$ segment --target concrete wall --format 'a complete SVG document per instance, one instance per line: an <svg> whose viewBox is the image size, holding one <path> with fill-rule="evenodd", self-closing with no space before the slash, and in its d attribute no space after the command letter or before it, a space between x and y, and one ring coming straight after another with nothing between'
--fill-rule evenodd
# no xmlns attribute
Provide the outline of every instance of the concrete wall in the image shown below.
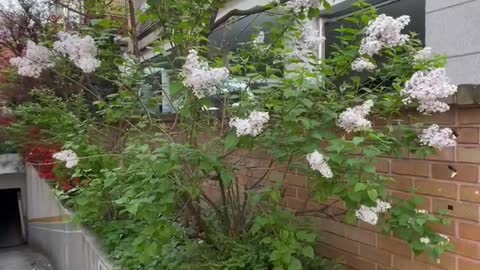
<svg viewBox="0 0 480 270"><path fill-rule="evenodd" d="M455 84L480 84L480 4L480 0L426 0L426 45L433 48L437 52L448 55L448 63L447 67L449 75Z"/></svg>
<svg viewBox="0 0 480 270"><path fill-rule="evenodd" d="M59 204L48 183L41 179L36 172L31 166L27 168L27 192L28 208L28 243L35 249L41 252L50 259L55 270L114 270L113 266L107 260L94 237L85 230L75 225L70 222L70 214Z"/></svg>

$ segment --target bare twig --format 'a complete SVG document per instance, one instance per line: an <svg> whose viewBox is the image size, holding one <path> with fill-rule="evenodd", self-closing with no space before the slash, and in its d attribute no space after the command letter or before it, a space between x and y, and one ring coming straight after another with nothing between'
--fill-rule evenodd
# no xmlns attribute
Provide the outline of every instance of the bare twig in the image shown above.
<svg viewBox="0 0 480 270"><path fill-rule="evenodd" d="M244 10L236 9L231 10L211 24L210 31L210 33L226 22L231 18L235 16L246 16L264 12L269 10L279 5L280 4L287 2L289 0L280 0L279 3L275 4L271 3L272 4L262 5L257 5L249 9Z"/></svg>

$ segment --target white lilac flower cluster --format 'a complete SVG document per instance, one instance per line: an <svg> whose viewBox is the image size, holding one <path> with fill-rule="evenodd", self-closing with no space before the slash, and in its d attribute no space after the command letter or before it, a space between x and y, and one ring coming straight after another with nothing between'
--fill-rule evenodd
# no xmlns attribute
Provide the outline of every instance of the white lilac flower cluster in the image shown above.
<svg viewBox="0 0 480 270"><path fill-rule="evenodd" d="M426 237L421 237L419 240L420 242L427 246L430 244L430 238Z"/></svg>
<svg viewBox="0 0 480 270"><path fill-rule="evenodd" d="M426 47L421 50L417 51L415 55L414 56L414 62L419 63L417 62L426 61L432 59L434 55L431 47Z"/></svg>
<svg viewBox="0 0 480 270"><path fill-rule="evenodd" d="M84 72L89 73L93 72L99 66L101 62L95 58L97 54L97 50L93 38L89 36L81 37L75 34L71 34L64 32L60 32L58 35L59 40L54 42L53 46L53 50L63 56L68 56L71 61ZM55 63L50 59L53 55L52 51L45 47L34 43L33 41L27 41L27 46L25 56L12 58L10 62L13 66L17 67L19 75L29 77L38 78L43 70L56 66Z"/></svg>
<svg viewBox="0 0 480 270"><path fill-rule="evenodd" d="M260 31L253 41L253 44L256 45L263 44L265 39L265 33L262 31Z"/></svg>
<svg viewBox="0 0 480 270"><path fill-rule="evenodd" d="M81 37L75 34L71 34L66 32L58 32L58 39L60 40L54 42L53 46L54 50L61 54L61 55L69 57L70 60L85 73L89 73L94 72L97 67L99 67L101 62L95 58L97 54L97 49L94 41L91 36L87 36Z"/></svg>
<svg viewBox="0 0 480 270"><path fill-rule="evenodd" d="M377 54L384 48L390 48L404 44L408 39L408 35L401 34L401 32L405 26L409 24L410 20L410 16L401 16L396 19L390 16L384 15L386 14L382 14L374 20L370 22L366 29L366 35L363 39L359 51L360 54L366 54L372 56Z"/></svg>
<svg viewBox="0 0 480 270"><path fill-rule="evenodd" d="M13 111L9 108L5 102L1 102L0 100L0 116L7 115L9 115L13 113Z"/></svg>
<svg viewBox="0 0 480 270"><path fill-rule="evenodd" d="M228 69L224 68L210 68L207 62L199 59L197 50L190 50L185 63L182 68L183 84L186 86L191 88L195 96L200 99L215 93L215 88L224 81L228 79L229 73Z"/></svg>
<svg viewBox="0 0 480 270"><path fill-rule="evenodd" d="M75 167L78 163L79 162L79 158L77 157L76 153L71 150L64 150L54 154L53 157L54 158L58 160L66 162L66 166L67 168L71 168Z"/></svg>
<svg viewBox="0 0 480 270"><path fill-rule="evenodd" d="M370 121L365 118L369 113L373 105L373 100L367 100L361 105L356 106L352 108L349 108L345 111L341 113L337 122L337 126L342 128L348 133L355 131L360 131L369 129L372 125Z"/></svg>
<svg viewBox="0 0 480 270"><path fill-rule="evenodd" d="M445 240L439 243L436 245L443 246L449 242L450 242L450 240L448 236L439 233L438 236L439 236ZM431 239L425 236L426 237L422 237L418 240L422 243L427 246L429 246L431 242Z"/></svg>
<svg viewBox="0 0 480 270"><path fill-rule="evenodd" d="M17 67L19 75L28 77L39 78L43 70L55 66L55 65L51 60L51 52L46 47L39 45L35 44L34 42L29 40L27 43L26 53L24 57L16 57L11 59L10 62L13 66Z"/></svg>
<svg viewBox="0 0 480 270"><path fill-rule="evenodd" d="M448 128L440 128L438 125L434 124L428 128L423 130L419 137L420 143L424 145L433 147L440 150L451 147L454 147L456 144L456 137L452 129Z"/></svg>
<svg viewBox="0 0 480 270"><path fill-rule="evenodd" d="M415 209L415 212L419 214L426 214L429 212L427 210L423 209Z"/></svg>
<svg viewBox="0 0 480 270"><path fill-rule="evenodd" d="M390 203L379 200L376 201L377 205L374 207L370 207L363 205L357 210L356 211L356 217L361 220L372 225L376 225L378 221L378 214L387 212L391 207Z"/></svg>
<svg viewBox="0 0 480 270"><path fill-rule="evenodd" d="M360 58L357 58L352 62L351 67L353 71L361 72L364 71L373 71L376 67L376 65L369 60L363 57L358 57Z"/></svg>
<svg viewBox="0 0 480 270"><path fill-rule="evenodd" d="M405 88L401 91L401 95L405 98L403 100L404 104L409 104L415 101L420 105L416 108L420 112L430 113L437 112L444 112L449 110L449 105L440 100L456 93L457 91L457 86L452 84L446 75L446 71L445 68L439 68L428 72L420 71L415 72L410 80L405 83Z"/></svg>
<svg viewBox="0 0 480 270"><path fill-rule="evenodd" d="M317 171L321 173L320 174L326 178L330 178L334 177L332 171L327 162L327 159L321 154L316 150L315 151L307 155L306 158L311 168L312 169Z"/></svg>
<svg viewBox="0 0 480 270"><path fill-rule="evenodd" d="M320 5L320 1L316 0L290 0L292 1L288 1L285 6L286 6L287 9L296 13L303 12L301 11L307 10L311 8L318 8Z"/></svg>
<svg viewBox="0 0 480 270"><path fill-rule="evenodd" d="M320 31L316 30L310 25L306 25L302 30L302 34L300 39L294 41L292 46L293 50L291 54L294 57L298 58L304 62L304 63L309 64L309 57L313 52L319 48L319 45L326 39L321 35Z"/></svg>
<svg viewBox="0 0 480 270"><path fill-rule="evenodd" d="M237 136L243 136L245 135L256 136L261 133L264 129L270 118L268 112L264 112L252 111L246 119L236 118L231 119L229 125L235 128Z"/></svg>
<svg viewBox="0 0 480 270"><path fill-rule="evenodd" d="M321 35L320 31L316 30L311 26L305 26L302 31L302 35L301 40L302 38L301 46L300 44L301 49L310 49L318 47L325 39L326 38Z"/></svg>
<svg viewBox="0 0 480 270"><path fill-rule="evenodd" d="M447 236L443 234L439 233L438 235L444 239L446 241L442 242L442 245L446 243L450 242L450 238Z"/></svg>

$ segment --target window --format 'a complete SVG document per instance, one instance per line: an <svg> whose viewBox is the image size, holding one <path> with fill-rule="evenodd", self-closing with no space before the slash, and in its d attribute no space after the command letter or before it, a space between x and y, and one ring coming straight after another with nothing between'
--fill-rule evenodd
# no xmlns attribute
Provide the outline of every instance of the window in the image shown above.
<svg viewBox="0 0 480 270"><path fill-rule="evenodd" d="M413 32L418 33L418 37L424 45L425 41L425 0L395 0L385 1L387 0L379 1L368 1L377 6L379 14L385 14L396 18L403 15L411 15L411 23L404 29L404 33ZM324 34L326 39L325 44L325 55L328 56L332 50L332 45L336 42L335 40L336 32L333 30L342 26L343 25L347 25L341 19L355 11L350 5L350 3L338 6L336 11L334 7L334 13L330 13L326 12L322 18L324 22Z"/></svg>
<svg viewBox="0 0 480 270"><path fill-rule="evenodd" d="M152 114L157 114L175 113L175 109L172 105L170 94L170 83L169 78L168 71L164 69L153 68L151 69L145 70L146 76L142 85L139 91L139 95L144 105L149 111ZM160 105L154 101L154 98L161 100Z"/></svg>

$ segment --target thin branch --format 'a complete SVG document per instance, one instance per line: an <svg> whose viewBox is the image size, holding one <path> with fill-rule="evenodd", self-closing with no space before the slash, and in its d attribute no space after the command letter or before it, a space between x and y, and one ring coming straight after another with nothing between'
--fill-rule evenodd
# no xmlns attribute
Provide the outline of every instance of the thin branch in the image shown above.
<svg viewBox="0 0 480 270"><path fill-rule="evenodd" d="M295 210L295 215L302 215L316 213L325 213L329 208L341 200L336 199L338 200L335 200L321 208L317 209L304 209L296 211Z"/></svg>
<svg viewBox="0 0 480 270"><path fill-rule="evenodd" d="M286 2L290 0L279 0L280 3L274 4L273 3L266 5L257 5L249 9L244 10L236 9L231 10L225 14L225 15L218 19L212 24L211 23L210 32L211 33L220 26L226 22L232 17L237 16L246 16L250 15L264 12L276 7L277 6Z"/></svg>
<svg viewBox="0 0 480 270"><path fill-rule="evenodd" d="M83 12L73 8L68 5L63 3L59 0L53 0L53 3L62 7L66 8L68 10L78 14L87 18L87 19L91 19L92 17L87 14Z"/></svg>
<svg viewBox="0 0 480 270"><path fill-rule="evenodd" d="M250 190L256 188L270 173L271 172L273 163L275 162L273 158L270 161L269 166L265 173L251 186L247 189Z"/></svg>

